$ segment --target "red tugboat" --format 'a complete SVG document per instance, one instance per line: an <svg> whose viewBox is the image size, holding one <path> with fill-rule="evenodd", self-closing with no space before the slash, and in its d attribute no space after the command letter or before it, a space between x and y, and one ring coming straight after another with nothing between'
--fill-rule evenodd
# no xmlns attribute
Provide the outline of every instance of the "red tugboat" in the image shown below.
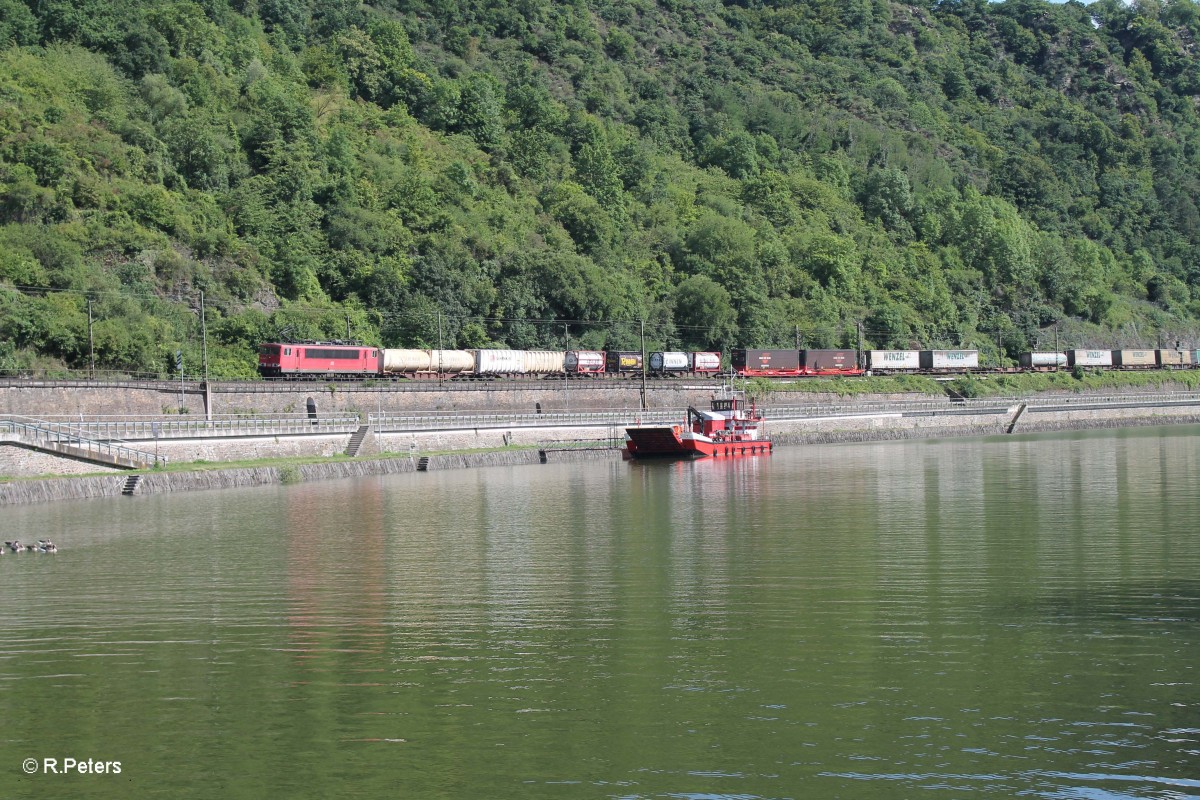
<svg viewBox="0 0 1200 800"><path fill-rule="evenodd" d="M626 428L625 458L677 458L729 457L770 454L773 445L769 438L760 435L759 426L763 419L753 403L746 409L745 392L728 390L712 398L710 411L700 411L692 407L688 408L686 425L639 425Z"/></svg>

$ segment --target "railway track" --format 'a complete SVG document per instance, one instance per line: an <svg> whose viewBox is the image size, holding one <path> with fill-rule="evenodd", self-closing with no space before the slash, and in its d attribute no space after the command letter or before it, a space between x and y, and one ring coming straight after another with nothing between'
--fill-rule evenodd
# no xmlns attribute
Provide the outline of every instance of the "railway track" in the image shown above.
<svg viewBox="0 0 1200 800"><path fill-rule="evenodd" d="M640 378L544 378L479 380L311 380L307 381L286 379L244 380L209 379L207 389L214 393L273 393L283 391L300 391L323 392L333 387L338 392L459 392L528 389L628 389L640 387ZM126 388L195 393L205 390L205 381L188 376L181 380L87 377L48 378L9 376L0 375L0 387L53 388ZM721 380L686 378L647 378L647 386L655 388L670 387L682 389L709 389L721 386Z"/></svg>

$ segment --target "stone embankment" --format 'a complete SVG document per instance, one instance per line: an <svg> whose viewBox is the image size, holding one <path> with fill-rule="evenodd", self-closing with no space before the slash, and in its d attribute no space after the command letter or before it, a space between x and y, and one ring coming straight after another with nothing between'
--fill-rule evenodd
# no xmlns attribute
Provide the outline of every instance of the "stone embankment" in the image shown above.
<svg viewBox="0 0 1200 800"><path fill-rule="evenodd" d="M779 445L937 438L1155 425L1200 423L1200 401L1195 396L1165 395L1140 397L1068 395L1027 400L968 403L933 408L907 405L899 398L862 398L818 414L770 415L765 429ZM211 466L187 472L150 472L140 476L134 494L275 484L414 471L496 465L531 464L586 458L615 458L619 430L609 427L501 427L369 434L358 459L307 464L216 469ZM351 433L300 436L235 437L203 441L180 440L157 443L176 463L205 458L263 458L273 454L327 457L345 449ZM65 477L0 483L0 504L117 496L127 489L127 472L105 476ZM0 471L18 475L6 454L18 451L14 446L0 446ZM524 448L484 452L480 450L514 445ZM35 458L23 450L19 458ZM589 449L575 449L588 441Z"/></svg>
<svg viewBox="0 0 1200 800"><path fill-rule="evenodd" d="M598 448L581 450L518 450L484 453L444 454L419 458L413 457L380 458L297 465L205 469L185 472L150 473L141 475L136 485L135 495L183 491L276 485L333 479L475 467L535 464L584 459L616 457L616 450ZM68 477L0 483L0 504L49 502L122 496L127 482L127 473L108 476Z"/></svg>

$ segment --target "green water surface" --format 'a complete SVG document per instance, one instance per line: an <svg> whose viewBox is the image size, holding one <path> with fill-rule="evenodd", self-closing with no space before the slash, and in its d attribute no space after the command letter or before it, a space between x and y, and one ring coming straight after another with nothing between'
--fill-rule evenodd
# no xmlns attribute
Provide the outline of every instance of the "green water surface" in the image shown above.
<svg viewBox="0 0 1200 800"><path fill-rule="evenodd" d="M62 552L0 556L0 798L90 797L689 798L1195 798L1200 787L1200 428L784 449L769 458L683 464L604 462L438 472L261 489L203 492L0 509L5 539L52 536ZM45 774L46 758L120 762L120 774Z"/></svg>

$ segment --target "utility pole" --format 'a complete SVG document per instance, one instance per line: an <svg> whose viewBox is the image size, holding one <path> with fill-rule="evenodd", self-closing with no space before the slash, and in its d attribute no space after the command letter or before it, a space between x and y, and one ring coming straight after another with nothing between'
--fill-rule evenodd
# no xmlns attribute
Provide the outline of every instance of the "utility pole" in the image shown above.
<svg viewBox="0 0 1200 800"><path fill-rule="evenodd" d="M177 350L175 354L175 364L180 377L180 396L179 413L184 413L186 409L185 400L184 374L183 367L183 357L182 350Z"/></svg>
<svg viewBox="0 0 1200 800"><path fill-rule="evenodd" d="M442 332L442 313L439 308L438 315L438 373L439 383L443 382L443 355Z"/></svg>
<svg viewBox="0 0 1200 800"><path fill-rule="evenodd" d="M647 402L646 391L647 393L646 380L647 376L646 371L646 354L644 324L644 318L640 322L641 352L641 407L644 412L647 408Z"/></svg>
<svg viewBox="0 0 1200 800"><path fill-rule="evenodd" d="M1055 361L1054 370L1057 372L1060 365L1058 361L1059 347L1058 326L1057 323L1054 327L1055 342L1054 347L1055 356L1054 361Z"/></svg>
<svg viewBox="0 0 1200 800"><path fill-rule="evenodd" d="M206 316L205 295L202 289L200 292L200 318L202 333L202 346L203 376L205 384L207 385L208 379L207 334L206 336Z"/></svg>
<svg viewBox="0 0 1200 800"><path fill-rule="evenodd" d="M87 299L88 329L89 351L89 378L94 378L95 367L94 350L93 326L92 300L89 295Z"/></svg>
<svg viewBox="0 0 1200 800"><path fill-rule="evenodd" d="M351 326L350 314L346 311L345 316L346 322L347 336L346 340L348 343L352 341Z"/></svg>
<svg viewBox="0 0 1200 800"><path fill-rule="evenodd" d="M858 367L862 367L864 363L863 350L863 324L861 320L856 322L857 336L856 363Z"/></svg>

